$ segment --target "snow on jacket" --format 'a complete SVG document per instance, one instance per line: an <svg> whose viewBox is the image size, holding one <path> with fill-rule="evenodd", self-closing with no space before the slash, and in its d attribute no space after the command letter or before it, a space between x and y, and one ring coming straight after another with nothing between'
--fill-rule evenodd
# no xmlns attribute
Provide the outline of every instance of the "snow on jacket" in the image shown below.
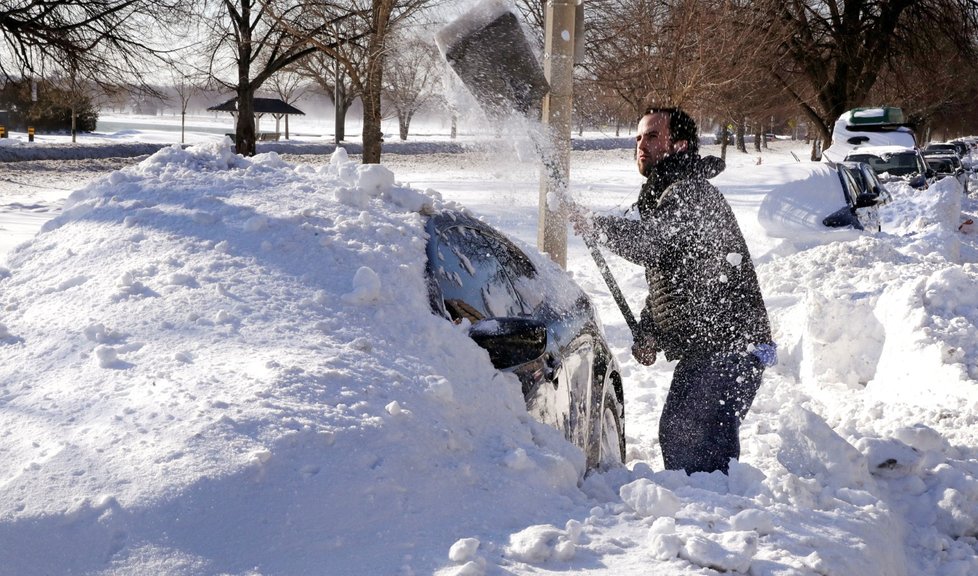
<svg viewBox="0 0 978 576"><path fill-rule="evenodd" d="M748 248L731 209L719 190L706 180L723 170L723 161L714 157L701 158L694 153L679 153L662 160L643 187L637 205L641 220L603 216L594 217L595 228L604 234L603 242L616 254L645 267L649 293L641 318L641 328L655 339L657 349L663 351L669 360L691 355L712 355L750 352L758 345L772 342L769 320Z"/></svg>

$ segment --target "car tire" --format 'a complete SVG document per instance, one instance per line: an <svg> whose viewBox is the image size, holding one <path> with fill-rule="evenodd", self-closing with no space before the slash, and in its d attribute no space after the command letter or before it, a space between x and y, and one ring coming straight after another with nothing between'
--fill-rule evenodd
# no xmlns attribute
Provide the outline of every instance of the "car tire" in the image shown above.
<svg viewBox="0 0 978 576"><path fill-rule="evenodd" d="M620 385L616 385L619 380L617 374L611 374L604 383L600 407L593 419L593 429L592 440L589 452L589 469L605 470L623 465L625 457L624 412L623 404L619 395L621 389Z"/></svg>

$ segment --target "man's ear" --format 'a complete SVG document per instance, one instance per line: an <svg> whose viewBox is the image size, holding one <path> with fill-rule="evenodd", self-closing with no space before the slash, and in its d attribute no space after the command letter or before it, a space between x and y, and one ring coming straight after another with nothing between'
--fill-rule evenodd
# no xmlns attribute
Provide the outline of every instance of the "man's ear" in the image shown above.
<svg viewBox="0 0 978 576"><path fill-rule="evenodd" d="M688 147L688 140L679 140L672 143L672 149L673 153L676 153L686 151Z"/></svg>

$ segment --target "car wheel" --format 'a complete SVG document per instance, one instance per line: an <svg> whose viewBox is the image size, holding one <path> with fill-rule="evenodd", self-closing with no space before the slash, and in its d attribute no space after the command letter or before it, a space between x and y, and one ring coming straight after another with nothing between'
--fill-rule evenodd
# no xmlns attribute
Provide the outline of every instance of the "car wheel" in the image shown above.
<svg viewBox="0 0 978 576"><path fill-rule="evenodd" d="M591 444L589 467L604 470L623 465L625 458L624 414L623 406L619 399L616 391L619 387L615 385L617 375L612 375L603 387L602 399L600 409L594 419L594 429L593 440Z"/></svg>

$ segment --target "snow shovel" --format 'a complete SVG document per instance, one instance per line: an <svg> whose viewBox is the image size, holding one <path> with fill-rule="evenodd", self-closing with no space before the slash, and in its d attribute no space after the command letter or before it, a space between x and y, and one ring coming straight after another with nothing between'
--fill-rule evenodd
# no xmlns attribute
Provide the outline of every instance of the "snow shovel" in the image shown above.
<svg viewBox="0 0 978 576"><path fill-rule="evenodd" d="M517 113L523 116L538 115L543 97L550 89L542 68L537 60L515 15L504 0L485 0L437 32L435 36L436 43L449 64L491 119L496 119Z"/></svg>
<svg viewBox="0 0 978 576"><path fill-rule="evenodd" d="M442 54L490 119L500 118L517 113L525 117L538 116L541 100L550 88L541 66L536 59L514 13L504 0L485 0L436 33L435 40ZM640 339L639 325L600 251L594 238L584 234L583 239L620 310L636 342ZM546 165L548 156L539 149Z"/></svg>

